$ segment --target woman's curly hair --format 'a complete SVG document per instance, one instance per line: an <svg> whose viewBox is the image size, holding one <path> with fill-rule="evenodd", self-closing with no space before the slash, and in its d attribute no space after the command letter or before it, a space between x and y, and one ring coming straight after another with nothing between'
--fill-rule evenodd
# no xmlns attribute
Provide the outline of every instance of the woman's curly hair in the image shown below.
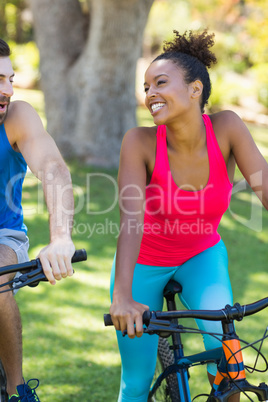
<svg viewBox="0 0 268 402"><path fill-rule="evenodd" d="M214 33L209 34L205 29L202 33L189 31L189 35L187 30L182 36L178 31L174 30L175 37L174 37L173 41L164 41L163 53L154 59L153 62L162 59L171 60L181 68L183 69L185 81L188 84L198 79L203 83L203 90L201 104L201 111L204 112L204 108L208 101L211 91L211 83L207 68L210 68L213 63L214 65L217 61L216 57L210 49L214 44Z"/></svg>

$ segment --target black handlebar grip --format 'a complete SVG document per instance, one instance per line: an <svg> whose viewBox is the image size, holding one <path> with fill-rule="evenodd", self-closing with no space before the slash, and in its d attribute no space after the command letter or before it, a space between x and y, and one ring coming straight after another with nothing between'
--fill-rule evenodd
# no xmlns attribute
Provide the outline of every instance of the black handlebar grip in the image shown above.
<svg viewBox="0 0 268 402"><path fill-rule="evenodd" d="M152 315L150 310L145 310L143 314L143 323L147 326L148 326L150 322L151 316Z"/></svg>
<svg viewBox="0 0 268 402"><path fill-rule="evenodd" d="M87 254L85 249L78 249L80 250L76 250L73 256L71 261L73 262L71 263L74 263L87 260Z"/></svg>
<svg viewBox="0 0 268 402"><path fill-rule="evenodd" d="M109 326L113 325L112 318L111 320L111 315L109 314L104 314L104 324L105 326Z"/></svg>
<svg viewBox="0 0 268 402"><path fill-rule="evenodd" d="M143 322L145 325L149 325L150 320L151 316L151 312L149 310L145 310L143 314ZM105 326L109 326L113 325L112 319L110 314L104 314L104 324Z"/></svg>

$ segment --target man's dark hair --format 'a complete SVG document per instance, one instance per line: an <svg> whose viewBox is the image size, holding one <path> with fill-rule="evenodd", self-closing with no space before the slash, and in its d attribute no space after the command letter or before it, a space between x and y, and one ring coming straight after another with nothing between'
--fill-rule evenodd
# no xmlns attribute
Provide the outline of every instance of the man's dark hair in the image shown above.
<svg viewBox="0 0 268 402"><path fill-rule="evenodd" d="M0 38L0 57L9 57L11 53L10 47L9 46L4 40Z"/></svg>

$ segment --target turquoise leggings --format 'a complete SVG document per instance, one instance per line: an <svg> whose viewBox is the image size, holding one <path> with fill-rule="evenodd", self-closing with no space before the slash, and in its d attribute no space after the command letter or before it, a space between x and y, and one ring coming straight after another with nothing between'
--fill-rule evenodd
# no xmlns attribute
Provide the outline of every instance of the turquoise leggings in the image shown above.
<svg viewBox="0 0 268 402"><path fill-rule="evenodd" d="M163 306L163 289L169 280L173 279L181 283L183 289L180 298L184 306L188 309L221 309L227 304L233 304L231 286L228 271L228 258L225 246L222 240L214 246L195 256L180 266L172 267L161 267L136 264L133 281L133 297L135 301L148 305L151 310L161 310ZM122 364L120 393L117 401L124 402L129 401L147 402L148 393L153 376L157 357L158 336L145 334L140 338L131 339L122 336L120 331L116 331ZM221 323L217 322L197 320L198 327L202 330L210 332L222 333ZM207 350L220 346L220 342L208 335L203 335L204 345ZM115 265L114 260L111 276L111 296L113 292L114 283ZM217 368L212 364L207 367L211 374L215 375Z"/></svg>

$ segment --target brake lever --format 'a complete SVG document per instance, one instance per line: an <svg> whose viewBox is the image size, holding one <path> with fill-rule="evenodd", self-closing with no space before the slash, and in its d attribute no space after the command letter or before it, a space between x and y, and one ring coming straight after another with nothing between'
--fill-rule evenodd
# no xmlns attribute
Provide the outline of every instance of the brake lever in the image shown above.
<svg viewBox="0 0 268 402"><path fill-rule="evenodd" d="M41 264L40 259L38 259L36 260L37 264L37 268L30 271L25 274L26 280L26 281L24 284L24 286L36 287L39 283L41 281L48 281L43 271L42 265Z"/></svg>
<svg viewBox="0 0 268 402"><path fill-rule="evenodd" d="M13 286L13 290L16 290L21 288L22 287L27 286L34 287L38 285L40 281L47 281L47 279L45 275L41 266L37 266L39 267L31 271L21 275L13 281L15 282L19 282L18 285Z"/></svg>
<svg viewBox="0 0 268 402"><path fill-rule="evenodd" d="M147 328L144 329L144 333L151 335L157 334L162 337L165 338L169 337L172 333L184 333L186 332L183 326L172 323L170 321L164 320L158 320L151 322L150 323Z"/></svg>

